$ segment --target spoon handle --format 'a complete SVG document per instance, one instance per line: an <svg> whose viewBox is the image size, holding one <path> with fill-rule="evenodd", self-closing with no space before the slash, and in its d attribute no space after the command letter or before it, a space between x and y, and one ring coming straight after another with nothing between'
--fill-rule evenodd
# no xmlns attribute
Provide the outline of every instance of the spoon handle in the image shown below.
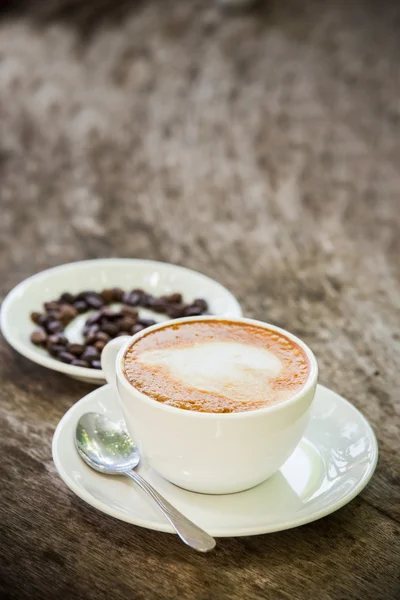
<svg viewBox="0 0 400 600"><path fill-rule="evenodd" d="M126 471L124 474L134 480L156 503L164 515L168 520L184 543L196 550L202 552L207 552L211 550L216 546L216 540L188 519L174 507L162 496L144 479L140 475L134 471Z"/></svg>

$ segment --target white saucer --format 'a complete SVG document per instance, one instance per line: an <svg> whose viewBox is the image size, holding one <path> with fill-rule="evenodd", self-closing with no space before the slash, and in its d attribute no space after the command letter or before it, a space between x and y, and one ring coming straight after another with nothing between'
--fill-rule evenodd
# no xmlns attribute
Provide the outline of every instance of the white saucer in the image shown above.
<svg viewBox="0 0 400 600"><path fill-rule="evenodd" d="M147 260L112 258L74 262L49 269L30 277L16 286L7 296L2 304L0 318L2 332L9 344L22 355L41 365L66 374L74 378L91 383L100 384L106 382L102 371L65 364L52 357L43 349L30 343L30 335L36 327L30 319L30 312L35 311L42 312L44 302L56 299L63 292L77 293L86 289L100 291L105 288L120 287L126 290L141 288L154 295L163 295L180 291L187 302L202 297L208 302L210 313L220 316L233 317L241 317L242 313L239 303L229 291L216 281L198 272L171 264ZM66 334L69 340L78 343L82 341L81 331L89 313L85 313L74 320L66 329ZM166 319L157 314L141 309L141 316L159 321Z"/></svg>
<svg viewBox="0 0 400 600"><path fill-rule="evenodd" d="M311 422L301 443L279 472L262 484L245 492L220 496L197 494L183 490L168 482L144 464L140 468L140 473L154 485L167 499L192 520L211 534L218 537L247 536L283 530L305 524L325 516L340 508L354 498L366 485L374 472L378 455L377 442L370 425L360 412L344 398L322 386L318 386ZM107 385L85 396L64 415L54 434L52 450L54 462L61 477L70 489L86 502L103 512L119 519L142 527L173 533L172 529L148 498L129 479L102 475L93 471L82 462L74 447L73 436L77 421L82 414L89 411L97 411L115 420L123 420L113 390Z"/></svg>

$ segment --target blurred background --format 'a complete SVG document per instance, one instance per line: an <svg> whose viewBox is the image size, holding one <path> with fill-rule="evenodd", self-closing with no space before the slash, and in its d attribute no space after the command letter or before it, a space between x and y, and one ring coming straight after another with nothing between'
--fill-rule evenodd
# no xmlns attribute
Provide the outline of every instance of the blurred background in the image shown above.
<svg viewBox="0 0 400 600"><path fill-rule="evenodd" d="M150 258L178 263L207 273L232 289L242 303L246 314L279 324L302 336L323 358L323 376L339 389L344 386L335 361L335 344L340 345L341 362L356 365L362 378L394 360L391 342L399 344L398 312L400 263L398 225L400 89L398 61L400 11L396 2L370 0L325 2L318 0L268 0L255 2L247 9L233 11L212 0L53 0L43 1L18 0L1 4L0 35L0 234L3 295L24 277L49 266L85 258L114 256ZM373 361L364 348L372 343L378 352Z"/></svg>

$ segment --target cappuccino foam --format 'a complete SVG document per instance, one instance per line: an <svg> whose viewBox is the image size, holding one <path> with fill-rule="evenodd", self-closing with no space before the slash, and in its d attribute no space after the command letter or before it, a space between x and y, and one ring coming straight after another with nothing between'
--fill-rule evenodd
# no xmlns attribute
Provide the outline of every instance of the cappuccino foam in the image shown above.
<svg viewBox="0 0 400 600"><path fill-rule="evenodd" d="M305 384L309 369L306 355L300 347L280 333L253 324L214 320L194 321L183 323L171 324L142 336L126 352L124 365L126 377L134 387L155 400L180 408L203 412L235 412L260 408L284 401L294 395Z"/></svg>

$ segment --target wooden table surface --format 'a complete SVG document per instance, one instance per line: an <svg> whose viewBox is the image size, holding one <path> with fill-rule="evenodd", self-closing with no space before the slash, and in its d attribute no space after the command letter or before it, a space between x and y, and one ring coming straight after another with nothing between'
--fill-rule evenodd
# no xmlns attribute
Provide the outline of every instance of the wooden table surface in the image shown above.
<svg viewBox="0 0 400 600"><path fill-rule="evenodd" d="M75 497L58 477L50 455L53 431L65 411L93 388L37 366L18 355L1 339L0 386L0 596L9 599L258 599L389 599L400 598L400 406L399 402L400 306L400 215L399 8L393 3L362 0L358 3L306 1L266 2L247 16L222 15L211 0L180 0L113 3L57 0L51 3L18 2L20 13L5 12L0 23L0 287L2 298L19 281L44 268L74 260L112 256L151 258L193 267L221 281L237 295L247 315L282 325L302 337L314 349L320 364L320 381L345 396L370 419L380 444L380 458L375 475L361 495L333 515L301 528L263 536L220 540L215 554L203 556L186 550L174 536L137 528L104 516Z"/></svg>

